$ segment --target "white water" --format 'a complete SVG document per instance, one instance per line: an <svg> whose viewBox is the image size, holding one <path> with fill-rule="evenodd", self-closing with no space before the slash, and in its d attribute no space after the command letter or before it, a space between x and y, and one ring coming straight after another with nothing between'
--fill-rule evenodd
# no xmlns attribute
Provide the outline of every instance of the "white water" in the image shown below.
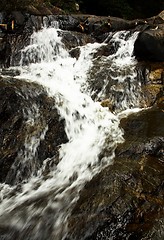
<svg viewBox="0 0 164 240"><path fill-rule="evenodd" d="M115 112L119 112L124 110L136 108L140 106L141 99L143 99L141 96L141 84L138 80L136 68L136 61L133 55L133 49L134 43L138 35L138 32L131 34L127 31L122 31L114 33L111 38L111 34L107 38L105 42L108 42L108 46L112 46L115 50L113 54L111 54L107 57L103 57L94 59L94 66L91 77L88 80L88 85L91 90L90 95L96 100L102 101L108 99L115 107ZM96 83L97 87L95 88Z"/></svg>
<svg viewBox="0 0 164 240"><path fill-rule="evenodd" d="M67 220L74 204L77 200L79 191L87 181L91 180L94 175L100 171L107 165L112 163L116 146L123 141L122 132L119 126L119 117L111 113L107 108L103 108L99 102L94 102L88 94L87 85L87 75L88 71L92 65L92 53L102 45L97 43L93 44L88 44L81 48L81 54L78 60L71 58L61 41L57 29L53 27L48 29L44 28L39 32L33 34L31 38L31 44L22 51L21 68L21 73L20 78L35 81L45 87L50 95L56 99L56 106L61 117L65 119L65 129L69 142L61 146L60 151L60 159L59 163L50 173L45 180L42 173L49 159L45 159L43 168L39 170L37 176L33 176L25 183L24 183L20 192L16 191L12 196L9 195L14 188L4 184L0 186L1 190L0 219L6 225L13 226L25 234L19 235L19 239L26 238L26 231L30 229L28 239L47 239L59 240L64 238L67 233ZM39 141L31 150L31 154L36 151ZM117 53L116 60L117 60L121 53ZM47 215L50 210L53 215ZM130 50L125 48L120 51ZM26 147L28 152L30 147ZM37 203L41 200L42 204ZM51 230L48 229L51 225ZM51 217L51 223L49 219Z"/></svg>

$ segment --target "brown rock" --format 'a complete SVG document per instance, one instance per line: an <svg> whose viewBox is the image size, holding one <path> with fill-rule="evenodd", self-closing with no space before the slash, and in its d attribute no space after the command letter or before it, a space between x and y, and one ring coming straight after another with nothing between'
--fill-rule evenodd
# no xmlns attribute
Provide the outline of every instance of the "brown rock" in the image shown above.
<svg viewBox="0 0 164 240"><path fill-rule="evenodd" d="M114 110L114 107L111 101L109 100L111 99L106 99L102 101L101 104L102 107L108 107L109 110L112 111Z"/></svg>
<svg viewBox="0 0 164 240"><path fill-rule="evenodd" d="M159 108L138 113L137 115L131 115L128 119L124 119L121 124L125 132L125 142L118 147L115 160L113 165L109 166L91 180L80 193L80 197L69 219L69 237L66 239L80 239L84 240L103 239L151 239L151 236L157 236L157 239L163 239L163 231L159 231L163 228L163 208L164 204L163 195L163 177L164 171L163 167L164 135L163 126L164 114Z"/></svg>
<svg viewBox="0 0 164 240"><path fill-rule="evenodd" d="M64 129L64 122L60 119L57 111L55 108L55 103L53 99L48 96L42 87L35 83L29 83L25 81L9 78L0 78L0 150L0 181L1 183L5 182L11 184L18 183L28 178L33 171L33 173L39 169L45 159L53 157L58 154L59 145L67 141L67 138ZM28 148L28 144L30 144L32 140L31 139L40 139L36 154L32 154ZM45 130L45 138L40 138L40 136ZM34 119L34 123L30 124L32 119ZM21 159L28 159L28 161L24 161ZM39 117L36 117L38 113L39 110ZM34 104L35 108L31 108Z"/></svg>
<svg viewBox="0 0 164 240"><path fill-rule="evenodd" d="M164 30L160 28L159 29L158 26L154 29L146 30L140 33L134 45L134 52L135 56L139 59L145 60L156 61L164 61Z"/></svg>

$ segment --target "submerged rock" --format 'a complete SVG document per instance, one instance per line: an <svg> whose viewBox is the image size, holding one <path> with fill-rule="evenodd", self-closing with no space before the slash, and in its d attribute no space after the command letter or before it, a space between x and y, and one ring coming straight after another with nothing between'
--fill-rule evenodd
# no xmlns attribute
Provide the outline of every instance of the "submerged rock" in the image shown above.
<svg viewBox="0 0 164 240"><path fill-rule="evenodd" d="M163 239L164 235L164 227L163 208L164 204L163 195L163 180L164 172L163 168L164 160L164 132L163 128L164 114L161 108L154 108L156 109L147 110L122 120L121 125L124 129L125 133L125 142L117 148L114 164L105 169L91 180L80 193L80 197L75 207L69 220L69 235L67 239L75 240L76 239L86 240L129 239Z"/></svg>
<svg viewBox="0 0 164 240"><path fill-rule="evenodd" d="M61 120L55 107L55 101L47 95L46 91L42 87L37 84L19 80L8 77L8 78L0 78L0 150L0 183L5 182L11 184L17 183L27 179L33 172L33 174L42 166L44 159L51 158L56 155L57 156L60 144L65 143L67 139L64 129L64 122ZM31 144L33 148L30 148Z"/></svg>

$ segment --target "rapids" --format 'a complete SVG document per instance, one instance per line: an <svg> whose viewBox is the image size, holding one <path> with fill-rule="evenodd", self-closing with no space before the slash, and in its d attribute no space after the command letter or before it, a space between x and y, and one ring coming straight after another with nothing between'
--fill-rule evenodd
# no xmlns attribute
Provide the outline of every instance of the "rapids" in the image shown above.
<svg viewBox="0 0 164 240"><path fill-rule="evenodd" d="M133 51L133 44L137 36L136 34L128 36L129 32L120 32L114 35L101 44L97 43L90 44L80 47L80 55L78 59L72 58L62 42L62 37L58 36L60 31L56 22L49 27L43 27L40 31L32 33L30 45L22 49L20 65L16 68L20 71L19 79L37 82L45 88L50 96L54 98L60 117L65 120L65 131L69 141L65 144L60 145L59 154L60 161L45 178L43 172L49 159L45 159L42 168L37 173L33 174L25 181L18 185L12 186L5 184L0 185L1 192L0 197L0 221L6 227L10 228L10 237L14 229L20 233L18 239L46 240L47 239L56 240L65 239L67 235L67 220L71 213L71 211L79 196L79 191L84 187L85 183L89 181L106 166L113 162L117 145L123 141L123 132L118 125L123 114L122 110L133 111L133 108L138 107L136 100L139 94L139 85L136 86L136 74L134 69L135 61L132 55ZM100 102L105 94L105 90L108 83L109 70L101 90L97 93L97 97L93 97L95 92L90 83L94 81L93 73L105 70L112 69L117 73L117 77L112 76L112 79L120 83L124 82L128 77L130 87L125 92L122 101L116 101L117 109L115 113L110 112L107 107L102 107ZM29 157L35 157L36 151L41 139L43 139L47 130L47 126L40 132L40 136L34 136L24 144L25 148L25 153L22 157L22 162L28 162ZM98 50L109 41L117 46L116 52L111 55L100 60L105 67L101 69L95 69L94 64L97 59L93 56ZM39 115L37 107L32 106L28 113L28 120L31 125ZM124 76L121 74L120 69L124 69ZM117 84L114 84L113 89L117 88Z"/></svg>

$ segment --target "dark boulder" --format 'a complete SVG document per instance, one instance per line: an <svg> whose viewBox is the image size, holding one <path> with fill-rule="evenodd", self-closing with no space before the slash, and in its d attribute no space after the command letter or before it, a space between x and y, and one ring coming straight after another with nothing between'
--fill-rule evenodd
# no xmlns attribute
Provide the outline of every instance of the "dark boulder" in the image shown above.
<svg viewBox="0 0 164 240"><path fill-rule="evenodd" d="M26 15L24 14L20 11L15 11L11 12L11 15L15 21L15 23L21 26L22 25L24 25L26 19Z"/></svg>
<svg viewBox="0 0 164 240"><path fill-rule="evenodd" d="M155 28L153 29L151 28L144 31L139 34L137 39L134 45L134 54L137 58L138 59L154 61L164 61L164 24L160 24Z"/></svg>
<svg viewBox="0 0 164 240"><path fill-rule="evenodd" d="M4 35L0 35L3 37L0 37L0 67L9 67L10 63L11 49L10 43L9 42L6 36L7 35L2 34Z"/></svg>
<svg viewBox="0 0 164 240"><path fill-rule="evenodd" d="M62 41L67 49L71 50L72 49L77 47L86 45L87 43L91 43L95 42L95 39L89 35L88 35L84 33L77 32L71 31L61 31L63 32L59 32L59 36L63 37L62 38Z"/></svg>
<svg viewBox="0 0 164 240"><path fill-rule="evenodd" d="M58 21L59 25L59 28L63 30L75 31L77 28L79 24L79 22L78 18L71 15L55 15L51 16L47 16L48 19L49 17L51 21L54 20Z"/></svg>
<svg viewBox="0 0 164 240"><path fill-rule="evenodd" d="M21 56L21 51L24 47L28 45L30 41L30 37L34 30L37 31L42 28L43 20L41 16L30 15L26 13L23 13L19 11L12 11L14 12L10 12L10 14L6 13L0 13L0 14L3 18L2 17L3 22L7 25L6 29L2 28L0 34L0 67L7 67L15 65L19 65ZM12 27L12 20L13 22L13 30Z"/></svg>
<svg viewBox="0 0 164 240"><path fill-rule="evenodd" d="M145 20L140 19L134 20L126 20L121 18L108 16L104 16L86 15L73 15L74 19L77 19L78 23L78 24L76 27L76 31L80 31L91 35L95 37L98 40L96 41L103 42L104 40L106 35L104 35L110 33L108 32L113 32L127 30L131 30L137 28L135 27L144 26L145 24Z"/></svg>
<svg viewBox="0 0 164 240"><path fill-rule="evenodd" d="M57 157L59 145L67 141L67 138L64 129L64 121L58 119L60 118L56 109L54 99L49 97L44 89L36 83L30 83L23 81L10 78L1 78L0 81L0 154L0 182L5 182L11 184L17 183L27 179L31 173L35 174L38 169L42 166L44 160L48 158L50 159L55 156ZM29 147L32 144L34 151Z"/></svg>

